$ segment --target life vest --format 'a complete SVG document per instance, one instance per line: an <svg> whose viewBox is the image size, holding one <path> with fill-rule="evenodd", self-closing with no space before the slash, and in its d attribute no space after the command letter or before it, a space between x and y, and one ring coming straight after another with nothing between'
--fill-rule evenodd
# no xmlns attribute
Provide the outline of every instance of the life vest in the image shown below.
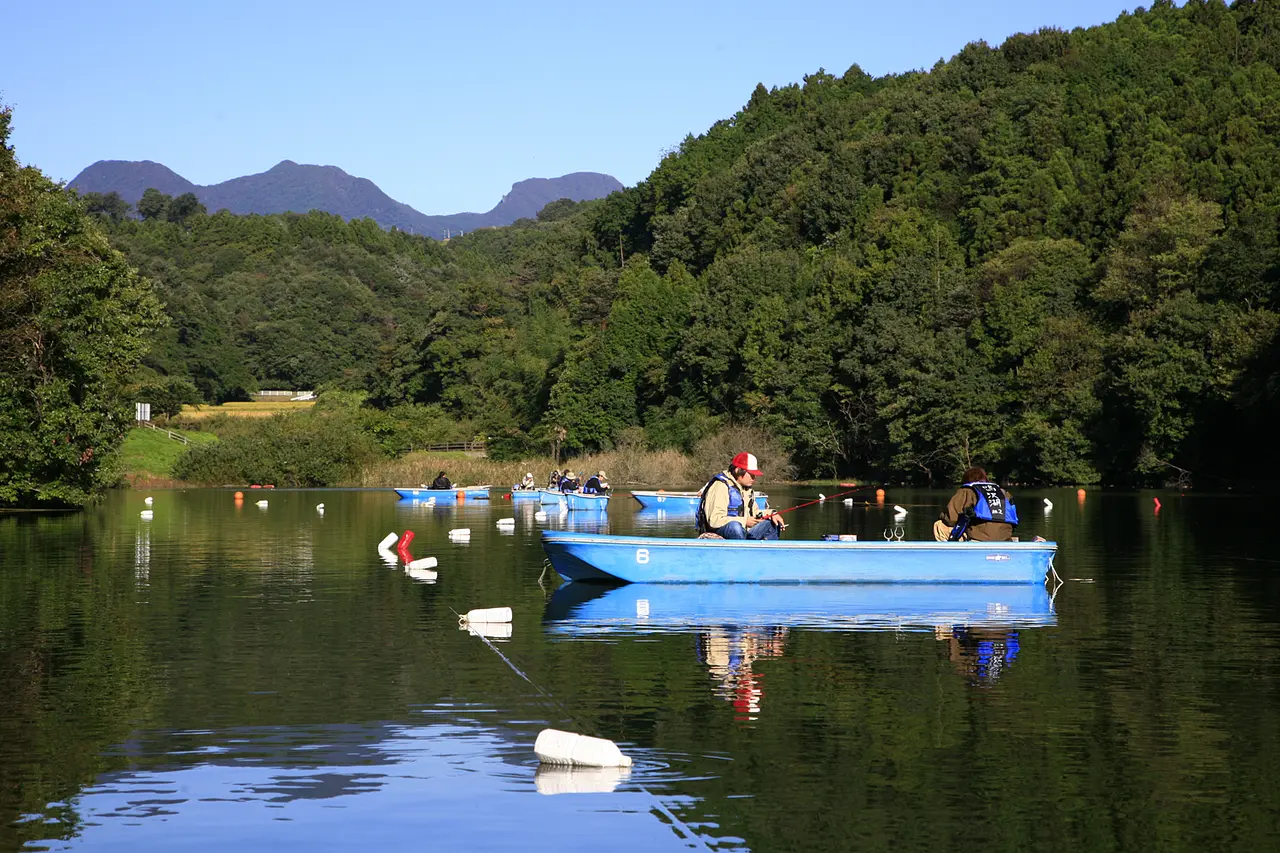
<svg viewBox="0 0 1280 853"><path fill-rule="evenodd" d="M729 500L728 515L732 516L741 517L745 514L743 497L740 486L724 473L717 473L704 487L700 497L696 521L696 529L699 534L711 532L711 528L706 514L705 504L707 495L712 484L718 480L725 483L728 488Z"/></svg>
<svg viewBox="0 0 1280 853"><path fill-rule="evenodd" d="M593 476L586 481L581 490L583 494L599 494L603 492L603 487L598 477Z"/></svg>
<svg viewBox="0 0 1280 853"><path fill-rule="evenodd" d="M976 504L970 511L975 522L980 523L991 522L1006 523L1015 527L1019 524L1016 508L997 484L989 482L975 482L962 484L974 491L976 496Z"/></svg>

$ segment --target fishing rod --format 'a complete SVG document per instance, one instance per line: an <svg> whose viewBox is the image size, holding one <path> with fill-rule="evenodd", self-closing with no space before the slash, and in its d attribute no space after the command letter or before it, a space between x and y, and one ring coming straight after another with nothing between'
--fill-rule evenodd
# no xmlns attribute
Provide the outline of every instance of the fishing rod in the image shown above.
<svg viewBox="0 0 1280 853"><path fill-rule="evenodd" d="M832 495L818 498L786 509L773 511L773 515L781 515L807 506L852 494L870 488L874 485L868 484Z"/></svg>

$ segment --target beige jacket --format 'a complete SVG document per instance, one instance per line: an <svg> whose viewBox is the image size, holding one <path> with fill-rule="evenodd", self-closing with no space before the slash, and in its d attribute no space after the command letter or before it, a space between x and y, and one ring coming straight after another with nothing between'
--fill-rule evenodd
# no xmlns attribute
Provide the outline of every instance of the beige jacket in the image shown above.
<svg viewBox="0 0 1280 853"><path fill-rule="evenodd" d="M939 516L948 529L954 527L965 513L976 505L977 498L972 488L961 486L952 497ZM1014 528L1011 524L996 522L979 522L971 525L963 538L969 541L1012 541ZM1009 499L1008 493L1002 491L1007 501Z"/></svg>
<svg viewBox="0 0 1280 853"><path fill-rule="evenodd" d="M744 518L729 515L730 487L719 479L713 480L707 488L704 506L709 527L713 530L717 530L732 521L739 521L745 523L745 517L758 518L763 517L756 505L753 489L739 486L727 470L723 474L742 495L745 510Z"/></svg>

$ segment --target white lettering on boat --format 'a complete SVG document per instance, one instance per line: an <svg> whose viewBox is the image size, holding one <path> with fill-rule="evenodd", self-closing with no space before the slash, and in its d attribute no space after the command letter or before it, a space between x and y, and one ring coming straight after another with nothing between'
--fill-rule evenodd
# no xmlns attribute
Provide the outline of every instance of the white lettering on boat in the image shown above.
<svg viewBox="0 0 1280 853"><path fill-rule="evenodd" d="M637 549L636 556L636 560L638 564L647 564L649 561L649 553L648 549L643 548Z"/></svg>
<svg viewBox="0 0 1280 853"><path fill-rule="evenodd" d="M1007 554L989 554L984 558L989 561L1006 561L1010 559L1010 556Z"/></svg>

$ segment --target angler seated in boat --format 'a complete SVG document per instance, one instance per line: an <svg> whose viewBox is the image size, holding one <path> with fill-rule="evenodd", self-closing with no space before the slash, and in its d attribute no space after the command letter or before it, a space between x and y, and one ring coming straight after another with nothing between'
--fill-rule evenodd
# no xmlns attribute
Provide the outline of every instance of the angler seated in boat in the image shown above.
<svg viewBox="0 0 1280 853"><path fill-rule="evenodd" d="M935 541L1007 542L1014 540L1014 532L1019 522L1016 508L1007 492L994 482L989 481L987 473L982 467L974 466L964 472L962 484L948 502L934 525Z"/></svg>
<svg viewBox="0 0 1280 853"><path fill-rule="evenodd" d="M527 491L532 490L536 490L536 484L533 476L531 472L525 474L520 483L515 487L515 490Z"/></svg>
<svg viewBox="0 0 1280 853"><path fill-rule="evenodd" d="M557 488L562 492L574 492L578 491L580 484L579 476L571 471L566 471L561 477Z"/></svg>
<svg viewBox="0 0 1280 853"><path fill-rule="evenodd" d="M757 477L763 475L753 454L743 452L736 455L726 470L715 475L703 488L696 519L697 531L700 537L711 535L726 539L775 540L786 526L779 514L772 510L762 510L757 505L752 487Z"/></svg>
<svg viewBox="0 0 1280 853"><path fill-rule="evenodd" d="M448 490L453 488L451 481L447 477L444 471L440 471L437 477L432 482L428 488L435 490Z"/></svg>
<svg viewBox="0 0 1280 853"><path fill-rule="evenodd" d="M561 477L561 472L558 470L553 470L549 477L547 487L548 490L558 490Z"/></svg>
<svg viewBox="0 0 1280 853"><path fill-rule="evenodd" d="M590 477L583 483L581 491L584 494L599 495L608 494L609 487L604 470Z"/></svg>

